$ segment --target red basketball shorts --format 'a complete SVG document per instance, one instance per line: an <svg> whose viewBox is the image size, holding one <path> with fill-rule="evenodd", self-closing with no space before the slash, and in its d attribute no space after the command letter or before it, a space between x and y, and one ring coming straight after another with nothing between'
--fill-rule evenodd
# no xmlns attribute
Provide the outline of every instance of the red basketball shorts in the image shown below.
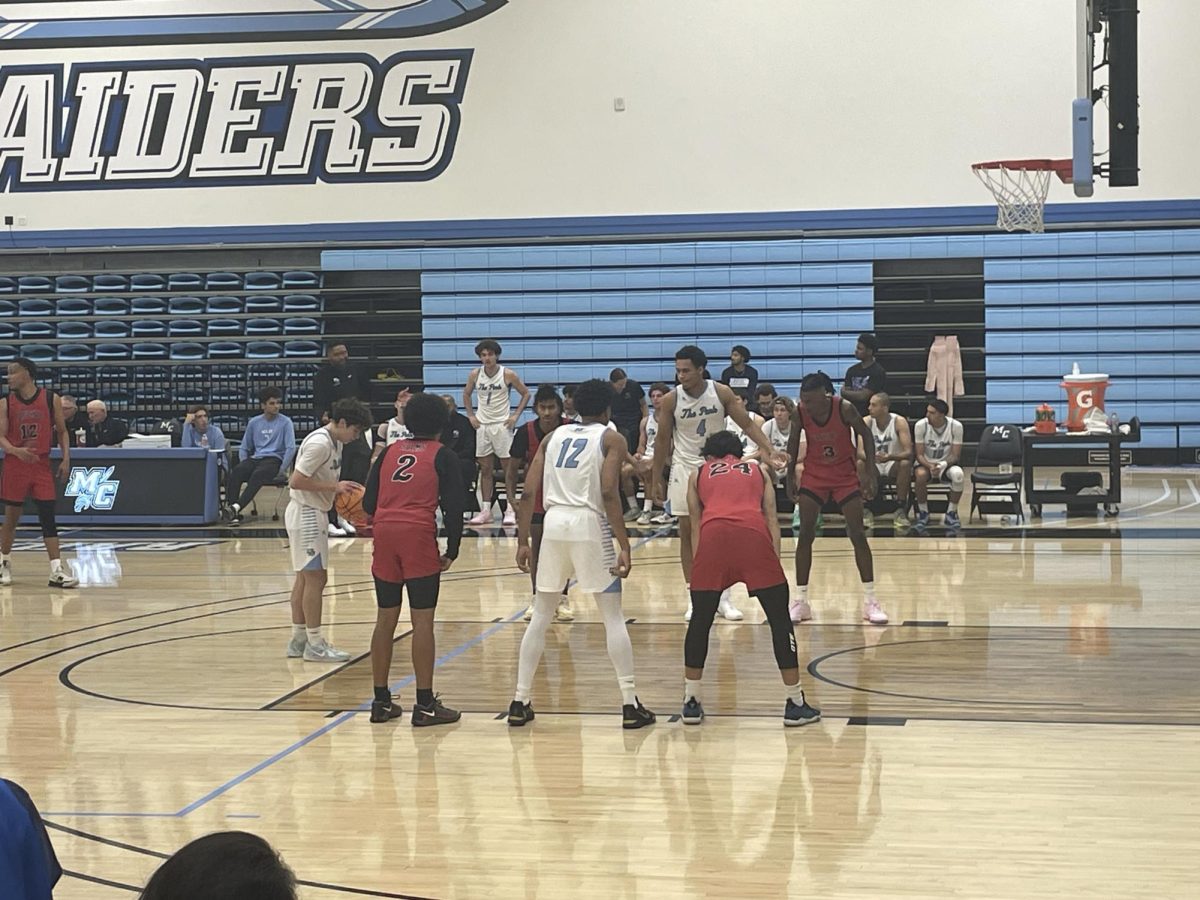
<svg viewBox="0 0 1200 900"><path fill-rule="evenodd" d="M810 496L822 506L831 500L840 506L860 493L860 485L857 473L853 465L847 470L833 470L806 463L798 488L799 492Z"/></svg>
<svg viewBox="0 0 1200 900"><path fill-rule="evenodd" d="M786 583L786 578L770 537L765 528L759 529L722 520L701 524L700 541L693 561L691 589L695 591L721 591L738 583L745 583L749 592Z"/></svg>
<svg viewBox="0 0 1200 900"><path fill-rule="evenodd" d="M0 474L0 499L10 505L21 505L30 494L37 501L55 501L57 494L54 477L48 461L44 460L34 463L25 463L10 455L5 456Z"/></svg>
<svg viewBox="0 0 1200 900"><path fill-rule="evenodd" d="M441 559L435 531L423 526L376 522L373 526L373 550L372 575L385 582L400 583L429 576L441 572Z"/></svg>

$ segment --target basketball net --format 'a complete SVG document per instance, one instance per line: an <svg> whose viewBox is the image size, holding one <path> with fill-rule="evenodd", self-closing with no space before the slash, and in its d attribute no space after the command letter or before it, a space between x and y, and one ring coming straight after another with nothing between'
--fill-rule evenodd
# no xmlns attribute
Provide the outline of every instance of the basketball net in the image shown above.
<svg viewBox="0 0 1200 900"><path fill-rule="evenodd" d="M1044 212L1051 180L1054 175L1065 181L1070 181L1070 160L1050 160L1046 159L980 163L972 166L974 173L993 195L997 204L997 226L1009 232L1024 231L1035 233L1044 233Z"/></svg>

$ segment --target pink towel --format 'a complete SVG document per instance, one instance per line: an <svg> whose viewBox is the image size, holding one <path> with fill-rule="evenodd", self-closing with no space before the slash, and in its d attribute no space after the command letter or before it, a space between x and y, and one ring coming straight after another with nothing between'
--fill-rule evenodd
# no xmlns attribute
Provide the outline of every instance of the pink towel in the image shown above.
<svg viewBox="0 0 1200 900"><path fill-rule="evenodd" d="M951 416L953 413L953 397L964 395L961 354L957 336L953 335L943 336L936 336L929 350L925 388L926 392L935 393L938 398L947 402Z"/></svg>

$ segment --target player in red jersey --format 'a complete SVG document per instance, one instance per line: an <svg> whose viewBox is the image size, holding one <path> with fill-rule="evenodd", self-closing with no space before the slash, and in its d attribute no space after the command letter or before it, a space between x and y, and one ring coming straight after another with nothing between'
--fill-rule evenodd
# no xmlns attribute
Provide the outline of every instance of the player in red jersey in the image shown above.
<svg viewBox="0 0 1200 900"><path fill-rule="evenodd" d="M709 437L701 450L705 462L690 477L686 493L690 520L700 525L692 530L693 564L690 589L693 609L685 640L685 700L681 717L685 724L700 724L704 716L699 694L711 628L722 592L738 582L746 583L749 594L757 596L770 624L775 655L788 694L783 718L785 726L801 726L818 720L821 712L807 704L800 683L795 637L788 615L788 585L780 561L780 534L771 467L743 459L742 438L729 431L719 431Z"/></svg>
<svg viewBox="0 0 1200 900"><path fill-rule="evenodd" d="M795 462L802 433L807 443L803 472L797 486L794 464L788 469L788 489L800 508L800 525L795 558L799 595L788 608L794 623L811 618L807 594L816 521L823 505L831 501L840 507L852 545L864 592L863 619L873 624L886 624L888 619L875 597L872 556L863 522L863 501L874 497L877 486L877 471L874 461L874 439L869 429L850 402L835 394L828 376L820 372L805 376L801 385L801 399L789 440L788 455ZM857 441L855 435L861 438L866 458L861 475L857 469Z"/></svg>
<svg viewBox="0 0 1200 900"><path fill-rule="evenodd" d="M528 479L530 467L543 439L561 425L572 423L564 415L564 402L553 385L544 384L539 386L534 396L534 409L537 417L518 428L512 442L510 453L512 459L523 461L525 469L525 481L522 491L522 497L530 494L535 496L535 507L531 531L532 547L531 576L533 595L524 615L524 621L531 621L536 599L536 576L539 552L542 541L545 510L540 486L534 490ZM575 617L564 588L563 595L556 609L554 619L558 622L572 622Z"/></svg>
<svg viewBox="0 0 1200 900"><path fill-rule="evenodd" d="M37 365L29 359L16 358L7 365L9 392L0 407L0 446L5 456L0 478L0 497L5 507L5 516L0 535L0 585L10 585L12 581L10 556L16 530L26 498L32 495L37 509L44 542L50 560L51 572L48 583L50 587L75 588L79 580L62 566L55 514L57 491L49 459L52 446L57 442L63 457L57 469L58 480L65 482L71 470L69 438L64 419L61 399L51 391L36 387Z"/></svg>
<svg viewBox="0 0 1200 900"><path fill-rule="evenodd" d="M377 723L399 717L404 710L392 698L388 679L403 590L407 587L413 631L412 654L417 700L410 719L415 727L457 722L462 713L444 706L432 691L435 655L434 616L440 591L440 574L449 568L458 555L463 528L464 490L458 458L437 440L447 426L449 412L439 397L420 392L410 399L405 410L405 423L414 437L393 442L377 460L369 473L362 507L373 516L373 573L379 610L370 648L374 691L370 720ZM439 551L436 509L440 503L447 535L446 552Z"/></svg>

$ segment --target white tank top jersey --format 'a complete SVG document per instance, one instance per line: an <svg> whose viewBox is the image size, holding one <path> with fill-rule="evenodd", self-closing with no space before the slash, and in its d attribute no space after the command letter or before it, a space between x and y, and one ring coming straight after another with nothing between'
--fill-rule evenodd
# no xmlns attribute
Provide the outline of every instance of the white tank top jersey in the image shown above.
<svg viewBox="0 0 1200 900"><path fill-rule="evenodd" d="M918 446L923 447L926 459L933 461L939 461L947 458L952 446L963 442L963 428L960 422L948 416L941 431L935 430L927 418L921 420L917 423L915 431L915 440Z"/></svg>
<svg viewBox="0 0 1200 900"><path fill-rule="evenodd" d="M333 482L340 480L342 444L334 439L328 428L322 427L309 434L302 442L297 453L294 466L295 470L318 481ZM334 492L315 492L293 489L289 492L291 501L326 512L332 508L334 500Z"/></svg>
<svg viewBox="0 0 1200 900"><path fill-rule="evenodd" d="M475 389L477 397L476 404L476 415L481 424L504 424L510 415L510 387L505 381L506 367L500 366L494 376L488 376L483 367L479 367Z"/></svg>
<svg viewBox="0 0 1200 900"><path fill-rule="evenodd" d="M652 410L646 425L646 442L643 454L643 459L652 459L654 451L654 445L657 437L658 429L658 425L655 414Z"/></svg>
<svg viewBox="0 0 1200 900"><path fill-rule="evenodd" d="M742 446L743 455L747 455L757 449L756 445L749 439L741 427L732 418L727 416L724 423L725 430L729 431L737 436L741 442ZM757 422L763 428L763 423L760 417L756 414L750 413L751 421Z"/></svg>
<svg viewBox="0 0 1200 900"><path fill-rule="evenodd" d="M596 423L575 425L563 425L554 430L546 439L543 482L543 495L546 512L545 538L560 540L582 540L597 536L596 524L606 520L601 487L601 472L604 458L603 443L607 426Z"/></svg>
<svg viewBox="0 0 1200 900"><path fill-rule="evenodd" d="M764 432L771 444L774 450L780 452L786 452L788 443L790 436L790 430L785 432L780 429L776 420L772 417L763 427Z"/></svg>
<svg viewBox="0 0 1200 900"><path fill-rule="evenodd" d="M899 447L896 431L896 424L897 414L889 413L889 419L887 427L881 430L874 416L867 417L874 439L876 454L893 454Z"/></svg>
<svg viewBox="0 0 1200 900"><path fill-rule="evenodd" d="M706 379L704 391L697 397L692 397L680 387L675 387L676 405L674 413L675 425L673 437L674 447L672 465L698 466L702 462L701 450L708 436L725 428L725 412L713 381Z"/></svg>
<svg viewBox="0 0 1200 900"><path fill-rule="evenodd" d="M386 445L390 446L394 443L400 440L408 440L412 439L413 435L405 425L393 418L388 420L385 436Z"/></svg>

